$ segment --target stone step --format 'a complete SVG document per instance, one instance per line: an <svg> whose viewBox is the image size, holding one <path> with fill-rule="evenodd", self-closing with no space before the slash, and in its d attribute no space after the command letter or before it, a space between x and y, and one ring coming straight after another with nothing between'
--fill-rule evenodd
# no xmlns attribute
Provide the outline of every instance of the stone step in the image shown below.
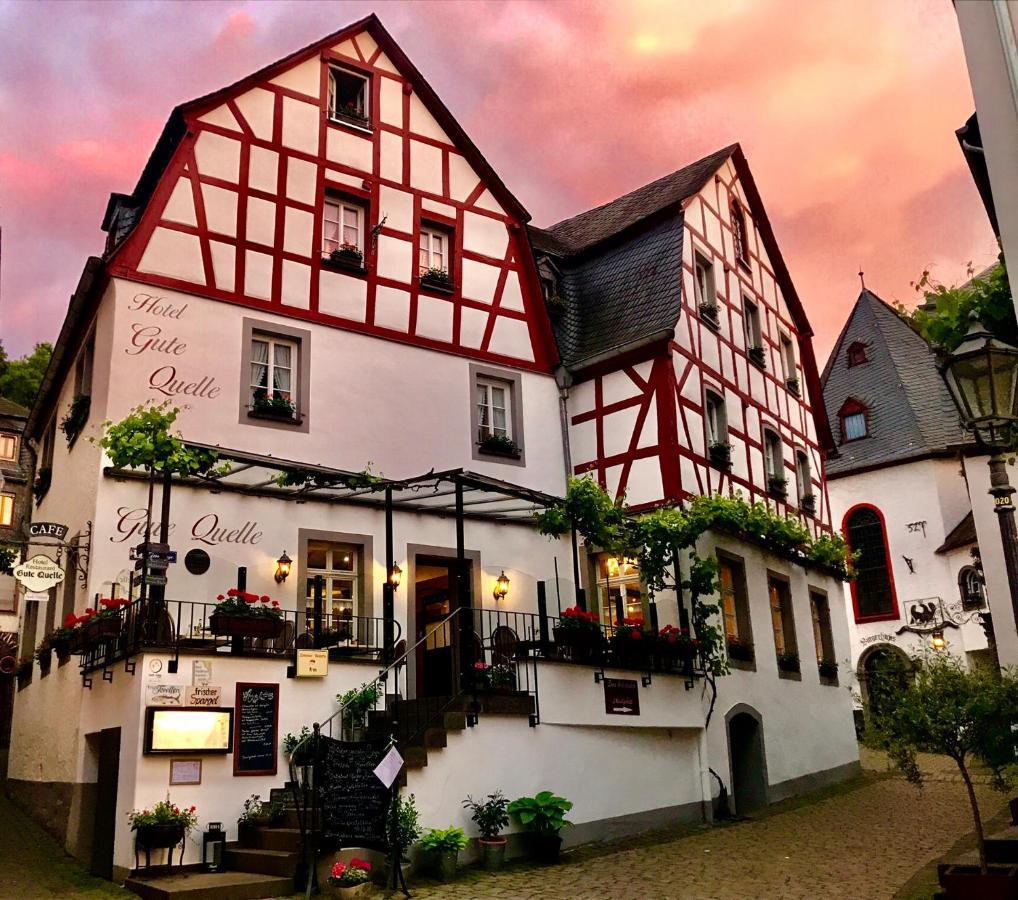
<svg viewBox="0 0 1018 900"><path fill-rule="evenodd" d="M299 853L300 847L300 830L297 824L290 826L276 826L245 829L241 837L240 845L245 849L255 849L274 850Z"/></svg>
<svg viewBox="0 0 1018 900"><path fill-rule="evenodd" d="M290 896L295 892L292 877L282 877L244 872L222 872L212 873L187 871L187 872L154 876L131 875L125 883L124 887L145 900L257 900Z"/></svg>
<svg viewBox="0 0 1018 900"><path fill-rule="evenodd" d="M401 748L400 752L404 758L407 768L422 768L427 766L428 762L428 753L427 748L410 746Z"/></svg>
<svg viewBox="0 0 1018 900"><path fill-rule="evenodd" d="M227 869L237 871L292 878L297 866L299 855L294 852L277 850L245 848L234 842L226 844L223 860Z"/></svg>
<svg viewBox="0 0 1018 900"><path fill-rule="evenodd" d="M441 727L430 727L425 730L423 737L423 744L426 749L440 749L447 746L447 732L445 728Z"/></svg>

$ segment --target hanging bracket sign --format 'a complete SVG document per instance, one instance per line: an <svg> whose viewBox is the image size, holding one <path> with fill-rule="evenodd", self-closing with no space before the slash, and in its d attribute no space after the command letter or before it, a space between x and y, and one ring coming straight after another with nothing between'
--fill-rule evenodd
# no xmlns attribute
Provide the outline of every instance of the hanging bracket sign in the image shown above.
<svg viewBox="0 0 1018 900"><path fill-rule="evenodd" d="M14 577L30 591L34 592L45 591L62 583L66 577L62 568L50 558L41 554L38 554L15 567L13 571Z"/></svg>

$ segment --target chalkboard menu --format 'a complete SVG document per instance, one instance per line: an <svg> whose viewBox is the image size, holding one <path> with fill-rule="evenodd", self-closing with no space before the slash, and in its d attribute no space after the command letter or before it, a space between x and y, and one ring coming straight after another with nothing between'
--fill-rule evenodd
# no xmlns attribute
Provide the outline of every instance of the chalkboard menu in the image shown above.
<svg viewBox="0 0 1018 900"><path fill-rule="evenodd" d="M276 775L277 767L279 684L237 682L236 688L236 701L234 755L234 775Z"/></svg>
<svg viewBox="0 0 1018 900"><path fill-rule="evenodd" d="M386 850L385 826L391 793L374 774L374 770L385 755L386 747L368 742L343 742L323 737L319 781L323 836L336 847L361 847Z"/></svg>

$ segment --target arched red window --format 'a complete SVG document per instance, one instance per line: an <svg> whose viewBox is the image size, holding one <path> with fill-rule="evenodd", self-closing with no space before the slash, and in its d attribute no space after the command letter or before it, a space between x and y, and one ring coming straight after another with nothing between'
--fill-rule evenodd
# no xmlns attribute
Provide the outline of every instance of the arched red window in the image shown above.
<svg viewBox="0 0 1018 900"><path fill-rule="evenodd" d="M733 239L735 252L738 259L744 263L748 263L748 247L745 217L741 207L738 203L733 203L731 212L732 212Z"/></svg>
<svg viewBox="0 0 1018 900"><path fill-rule="evenodd" d="M853 565L857 577L850 583L856 622L897 619L899 615L889 549L883 516L877 508L866 504L860 504L850 509L845 516L843 526L844 536L851 552L859 555Z"/></svg>
<svg viewBox="0 0 1018 900"><path fill-rule="evenodd" d="M857 341L852 343L847 349L847 363L848 367L852 367L868 362L867 349L865 344Z"/></svg>
<svg viewBox="0 0 1018 900"><path fill-rule="evenodd" d="M839 411L841 443L845 443L867 437L870 433L869 426L869 408L859 400L849 397Z"/></svg>

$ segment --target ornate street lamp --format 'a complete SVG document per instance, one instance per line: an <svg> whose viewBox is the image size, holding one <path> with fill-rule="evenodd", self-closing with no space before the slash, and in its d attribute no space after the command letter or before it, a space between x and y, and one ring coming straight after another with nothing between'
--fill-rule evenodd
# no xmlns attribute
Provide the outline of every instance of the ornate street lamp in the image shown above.
<svg viewBox="0 0 1018 900"><path fill-rule="evenodd" d="M993 337L978 320L974 320L962 342L940 366L940 371L966 428L973 432L978 443L990 452L990 491L998 518L1015 623L1018 627L1018 532L1016 528L1012 495L1016 492L1009 482L1003 451L1011 449L1018 426L1018 349Z"/></svg>
<svg viewBox="0 0 1018 900"><path fill-rule="evenodd" d="M504 600L508 593L510 584L510 580L502 569L500 576L497 579L493 591L493 597L496 602Z"/></svg>

